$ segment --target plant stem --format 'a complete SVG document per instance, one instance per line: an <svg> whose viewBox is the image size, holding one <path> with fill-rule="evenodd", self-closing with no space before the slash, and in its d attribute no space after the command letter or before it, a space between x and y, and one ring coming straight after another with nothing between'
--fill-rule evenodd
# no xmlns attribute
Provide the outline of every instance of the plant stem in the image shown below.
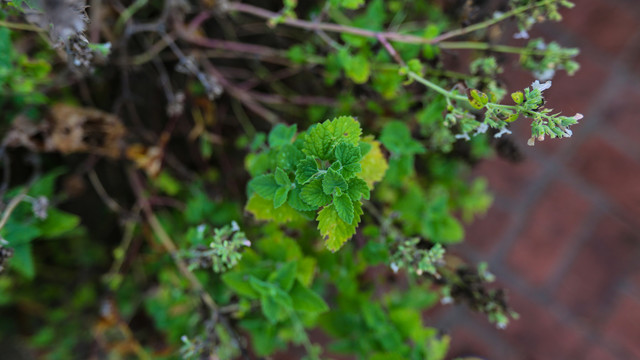
<svg viewBox="0 0 640 360"><path fill-rule="evenodd" d="M27 188L24 188L21 192L12 199L7 206L0 220L0 230L4 227L8 220L11 214L15 209L20 202L25 198L28 190Z"/></svg>
<svg viewBox="0 0 640 360"><path fill-rule="evenodd" d="M375 38L381 37L391 41L396 41L405 43L424 44L433 44L435 40L408 34L402 34L394 32L378 32L355 27L348 26L331 23L316 22L287 18L283 18L282 23L287 25L310 30L352 34L364 37ZM249 14L269 20L277 18L282 15L280 14L247 4L235 2L231 2L227 6L230 11L235 11Z"/></svg>
<svg viewBox="0 0 640 360"><path fill-rule="evenodd" d="M44 32L45 30L38 27L34 25L19 23L8 22L3 20L0 20L0 26L3 27L10 28L8 29L22 30L38 32Z"/></svg>
<svg viewBox="0 0 640 360"><path fill-rule="evenodd" d="M484 50L488 50L496 52L511 53L517 54L536 55L542 55L546 54L547 50L537 50L519 47L510 46L502 45L493 45L488 43L482 42L474 42L470 41L468 42L442 42L438 43L438 47L442 49L463 49Z"/></svg>
<svg viewBox="0 0 640 360"><path fill-rule="evenodd" d="M436 37L432 39L434 43L439 43L444 40L448 39L469 33L486 28L509 18L516 15L524 12L533 8L550 4L555 2L558 0L548 0L543 2L542 2L520 7L505 13L500 16L478 23L459 29L447 32Z"/></svg>
<svg viewBox="0 0 640 360"><path fill-rule="evenodd" d="M147 4L148 0L136 0L133 4L124 10L120 15L115 25L116 33L120 33L125 22L129 20L136 12Z"/></svg>
<svg viewBox="0 0 640 360"><path fill-rule="evenodd" d="M142 193L143 191L142 184L133 170L129 170L130 181L140 204L147 218L147 221L151 228L154 234L171 257L182 275L188 280L191 286L199 295L204 303L214 315L217 313L217 306L212 297L206 291L201 283L189 269L182 259L178 255L178 248L170 237L166 232L155 215L147 198L144 197Z"/></svg>

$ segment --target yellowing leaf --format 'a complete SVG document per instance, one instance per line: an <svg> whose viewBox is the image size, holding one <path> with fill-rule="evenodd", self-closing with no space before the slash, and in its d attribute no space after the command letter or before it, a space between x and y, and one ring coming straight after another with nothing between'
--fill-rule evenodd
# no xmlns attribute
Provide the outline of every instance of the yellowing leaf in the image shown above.
<svg viewBox="0 0 640 360"><path fill-rule="evenodd" d="M330 251L334 252L341 248L344 243L355 234L357 225L360 221L360 215L363 213L360 202L354 202L354 218L351 224L347 223L341 219L333 205L327 206L320 211L317 218L318 224L318 229L326 241L325 244Z"/></svg>
<svg viewBox="0 0 640 360"><path fill-rule="evenodd" d="M254 193L247 203L245 209L254 215L257 220L272 220L279 224L305 219L296 210L286 203L276 209L275 210L273 201L265 199Z"/></svg>
<svg viewBox="0 0 640 360"><path fill-rule="evenodd" d="M361 141L372 145L371 150L361 159L360 164L362 169L358 176L366 182L370 189L373 189L373 184L383 179L385 173L388 168L388 164L380 148L380 142L373 140L373 137L367 136Z"/></svg>

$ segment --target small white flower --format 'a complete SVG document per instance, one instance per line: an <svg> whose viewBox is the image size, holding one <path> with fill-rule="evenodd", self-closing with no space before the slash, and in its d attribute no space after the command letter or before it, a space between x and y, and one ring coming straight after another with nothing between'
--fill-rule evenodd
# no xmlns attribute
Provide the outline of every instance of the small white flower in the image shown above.
<svg viewBox="0 0 640 360"><path fill-rule="evenodd" d="M458 139L464 139L468 141L470 141L471 140L468 134L466 133L462 133L464 134L459 134L455 135L455 138Z"/></svg>
<svg viewBox="0 0 640 360"><path fill-rule="evenodd" d="M198 232L199 233L203 233L205 231L206 227L206 225L205 224L201 224L196 228Z"/></svg>
<svg viewBox="0 0 640 360"><path fill-rule="evenodd" d="M501 330L502 330L506 329L507 325L507 323L505 322L498 322L496 325L497 328Z"/></svg>
<svg viewBox="0 0 640 360"><path fill-rule="evenodd" d="M571 130L568 128L566 128L562 129L564 130L565 137L571 137L572 135L572 130Z"/></svg>
<svg viewBox="0 0 640 360"><path fill-rule="evenodd" d="M531 85L531 86L534 90L538 90L541 92L550 88L552 84L552 82L551 81L547 81L541 84L540 81L536 80Z"/></svg>
<svg viewBox="0 0 640 360"><path fill-rule="evenodd" d="M231 223L231 227L232 231L236 232L240 230L240 229L236 221L232 221Z"/></svg>
<svg viewBox="0 0 640 360"><path fill-rule="evenodd" d="M481 123L476 130L475 135L484 133L488 130L489 126L485 123Z"/></svg>
<svg viewBox="0 0 640 360"><path fill-rule="evenodd" d="M497 19L503 16L504 14L504 12L500 11L495 11L493 14L493 19Z"/></svg>
<svg viewBox="0 0 640 360"><path fill-rule="evenodd" d="M533 74L534 76L542 81L544 81L551 80L555 75L555 69L547 69L541 72L534 72Z"/></svg>
<svg viewBox="0 0 640 360"><path fill-rule="evenodd" d="M538 44L537 42L536 49L541 50L546 50L547 46L544 42L539 42Z"/></svg>
<svg viewBox="0 0 640 360"><path fill-rule="evenodd" d="M395 263L391 263L390 266L393 272L396 273L397 273L399 269L398 265L394 262Z"/></svg>
<svg viewBox="0 0 640 360"><path fill-rule="evenodd" d="M583 117L583 114L579 113L576 113L573 117L574 119L578 121L579 120L583 119L584 115Z"/></svg>
<svg viewBox="0 0 640 360"><path fill-rule="evenodd" d="M536 138L534 137L532 137L528 139L527 144L529 146L534 146L535 144L535 140Z"/></svg>
<svg viewBox="0 0 640 360"><path fill-rule="evenodd" d="M527 31L523 29L519 32L514 34L513 37L515 39L529 39L529 35Z"/></svg>
<svg viewBox="0 0 640 360"><path fill-rule="evenodd" d="M244 246L249 247L251 246L251 241L245 239L242 243Z"/></svg>
<svg viewBox="0 0 640 360"><path fill-rule="evenodd" d="M494 136L494 138L499 138L503 136L501 135L508 134L512 134L512 132L508 129L505 127L501 129L500 132L496 133Z"/></svg>

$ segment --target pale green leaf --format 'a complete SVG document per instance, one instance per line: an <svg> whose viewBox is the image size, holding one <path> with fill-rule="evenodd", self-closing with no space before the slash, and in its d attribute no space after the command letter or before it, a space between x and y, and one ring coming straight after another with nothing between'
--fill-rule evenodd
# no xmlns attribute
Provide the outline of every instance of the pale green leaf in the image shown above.
<svg viewBox="0 0 640 360"><path fill-rule="evenodd" d="M358 175L361 178L366 182L370 189L373 189L373 184L383 179L385 173L388 168L388 164L380 148L380 143L371 137L365 137L362 141L372 145L370 150L363 158L360 162L362 168Z"/></svg>
<svg viewBox="0 0 640 360"><path fill-rule="evenodd" d="M333 205L326 206L319 212L317 217L318 225L318 229L325 240L325 245L329 250L334 252L341 248L345 242L355 234L357 225L360 221L360 215L363 213L359 202L356 202L354 207L354 218L351 224L344 222L337 213Z"/></svg>
<svg viewBox="0 0 640 360"><path fill-rule="evenodd" d="M257 220L271 220L277 223L286 223L292 221L304 220L305 218L293 208L286 203L276 209L272 200L262 198L262 197L254 194L247 203L245 209L254 215Z"/></svg>

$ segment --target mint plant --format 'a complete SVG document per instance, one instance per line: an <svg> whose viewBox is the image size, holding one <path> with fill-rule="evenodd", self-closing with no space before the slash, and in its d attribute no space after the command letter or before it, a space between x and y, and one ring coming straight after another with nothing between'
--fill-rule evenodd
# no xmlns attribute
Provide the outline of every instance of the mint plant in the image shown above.
<svg viewBox="0 0 640 360"><path fill-rule="evenodd" d="M255 156L249 166L249 171L254 176L248 184L251 194L246 208L261 220L280 220L287 221L299 217L315 218L318 222L318 229L325 240L326 247L333 252L340 249L347 240L354 235L363 213L362 206L362 199L370 200L370 192L374 182L381 180L388 164L379 150L381 144L370 137L362 138L362 130L359 123L353 117L343 116L316 125L304 132L296 133L296 126L276 125L269 134L269 147Z"/></svg>

